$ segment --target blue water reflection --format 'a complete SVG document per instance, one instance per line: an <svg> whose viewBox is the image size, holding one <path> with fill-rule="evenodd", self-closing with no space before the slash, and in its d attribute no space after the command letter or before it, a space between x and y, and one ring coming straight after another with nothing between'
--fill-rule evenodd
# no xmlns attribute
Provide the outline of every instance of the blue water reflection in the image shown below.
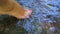
<svg viewBox="0 0 60 34"><path fill-rule="evenodd" d="M27 19L23 19L22 21L21 20L18 22L19 25L22 25L29 32L29 34L40 34L42 32L38 30L39 27L41 29L40 27L41 27L41 24L42 22L48 22L48 23L52 23L55 22L54 17L58 18L58 17L55 16L59 16L60 14L59 14L60 13L59 10L60 8L59 7L60 7L59 3L60 4L60 0L17 0L18 3L20 3L23 7L25 7L25 8L28 7L28 9L32 9L33 10L33 13L30 15L30 18ZM49 16L49 18L47 16ZM59 18L60 18L60 17ZM60 19L59 20L60 20Z"/></svg>

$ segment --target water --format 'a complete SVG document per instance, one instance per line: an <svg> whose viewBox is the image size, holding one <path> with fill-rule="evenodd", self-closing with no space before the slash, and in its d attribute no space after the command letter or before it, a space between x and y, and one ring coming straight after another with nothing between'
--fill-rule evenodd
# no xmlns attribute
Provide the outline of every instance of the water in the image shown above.
<svg viewBox="0 0 60 34"><path fill-rule="evenodd" d="M48 22L48 23L53 23L53 22L56 22L56 20L54 19L54 16L55 18L58 18L58 17L55 16L59 16L59 20L60 20L60 14L59 13L60 13L59 9L60 10L60 5L59 4L60 4L60 0L17 0L18 3L20 3L24 8L32 9L33 13L30 15L30 18L27 19L25 19L17 23L22 23L22 25L28 31L28 34L41 34L42 33L42 26L41 25L42 23ZM57 19L57 22L58 22L58 19ZM21 25L21 24L18 24ZM60 22L60 21L59 22Z"/></svg>

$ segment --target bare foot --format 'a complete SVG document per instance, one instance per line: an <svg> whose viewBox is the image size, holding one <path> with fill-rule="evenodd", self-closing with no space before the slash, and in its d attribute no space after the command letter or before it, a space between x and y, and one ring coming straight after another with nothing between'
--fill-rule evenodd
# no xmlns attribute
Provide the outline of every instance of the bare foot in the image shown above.
<svg viewBox="0 0 60 34"><path fill-rule="evenodd" d="M25 18L29 18L29 14L30 16L32 12L32 10L25 9L27 10L24 15Z"/></svg>

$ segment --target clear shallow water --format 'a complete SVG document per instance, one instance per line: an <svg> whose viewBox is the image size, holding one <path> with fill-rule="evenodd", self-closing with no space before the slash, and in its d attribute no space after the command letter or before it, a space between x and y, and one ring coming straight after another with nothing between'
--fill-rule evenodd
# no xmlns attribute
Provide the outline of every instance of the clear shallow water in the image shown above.
<svg viewBox="0 0 60 34"><path fill-rule="evenodd" d="M30 16L30 18L26 19L23 20L18 22L18 24L23 26L28 32L28 34L42 34L42 24L47 23L45 22L50 23L56 22L59 23L60 21L60 7L59 3L60 5L60 0L17 0L17 2L21 4L24 8L32 9L33 11L33 12ZM55 19L56 19L56 20L55 21Z"/></svg>

